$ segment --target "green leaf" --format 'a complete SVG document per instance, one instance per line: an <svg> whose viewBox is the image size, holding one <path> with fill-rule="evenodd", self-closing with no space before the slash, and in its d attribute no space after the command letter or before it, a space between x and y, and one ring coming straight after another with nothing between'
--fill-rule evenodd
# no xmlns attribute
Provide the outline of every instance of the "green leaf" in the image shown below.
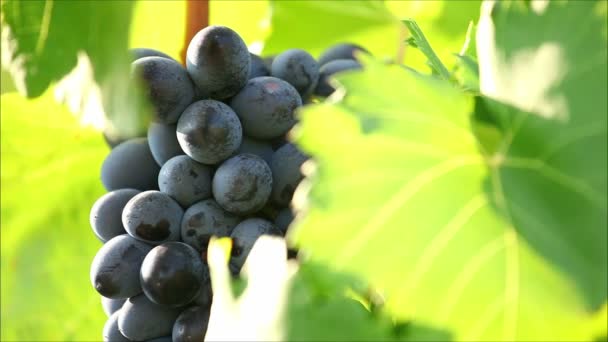
<svg viewBox="0 0 608 342"><path fill-rule="evenodd" d="M345 73L337 77L346 94L339 103L317 105L303 110L297 140L305 150L313 155L318 165L310 195L309 212L293 233L293 239L317 261L327 263L340 270L360 275L385 292L387 309L399 317L451 331L457 340L590 340L593 336L591 322L592 313L586 299L606 290L606 112L568 122L550 121L499 106L490 111L488 123L512 118L498 128L489 129L483 142L472 133L472 99L444 82L368 61L363 72ZM490 135L499 141L499 153L484 152Z"/></svg>
<svg viewBox="0 0 608 342"><path fill-rule="evenodd" d="M477 33L477 44L480 72L481 92L485 95L513 105L525 111L531 111L547 117L555 117L565 121L580 119L584 120L606 112L606 101L592 101L605 97L607 92L607 76L606 13L601 11L601 7L606 5L604 1L559 1L533 2L528 6L522 6L520 2L498 2L488 1L484 5Z"/></svg>
<svg viewBox="0 0 608 342"><path fill-rule="evenodd" d="M89 225L89 208L103 192L98 173L107 149L99 133L80 127L73 116L53 101L51 93L30 102L13 92L1 96L1 196L2 200L1 285L2 341L35 341L100 340L102 327L106 318L101 308L100 298L90 283L88 275L91 261L101 244L94 236Z"/></svg>
<svg viewBox="0 0 608 342"><path fill-rule="evenodd" d="M386 0L386 5L392 13L400 19L414 18L423 31L428 40L433 43L434 50L438 57L450 71L457 61L452 55L459 51L466 37L468 23L472 20L477 21L481 4L480 0L409 1L395 0ZM404 58L405 64L419 70L428 70L427 57L418 49L406 49Z"/></svg>
<svg viewBox="0 0 608 342"><path fill-rule="evenodd" d="M411 34L416 47L428 58L428 62L432 69L442 78L448 81L451 77L449 72L435 53L429 42L428 42L421 29L413 19L408 19L403 21L407 27Z"/></svg>
<svg viewBox="0 0 608 342"><path fill-rule="evenodd" d="M477 29L473 22L470 22L467 31L465 41L459 53L456 54L457 60L452 73L453 79L465 90L470 91L475 93L479 93L479 68L477 60L475 34Z"/></svg>
<svg viewBox="0 0 608 342"><path fill-rule="evenodd" d="M129 55L127 50L129 26L134 2L116 1L24 1L8 0L2 2L2 64L9 70L20 93L30 98L39 96L53 83L62 80L56 95L63 101L68 103L72 111L82 114L86 121L97 122L99 126L109 125L111 129L127 136L139 134L143 129L147 117L139 109L139 98L130 79L129 64ZM111 122L104 122L107 117Z"/></svg>
<svg viewBox="0 0 608 342"><path fill-rule="evenodd" d="M304 49L316 57L325 49L336 43L347 42L359 43L377 56L396 58L402 48L405 37L402 37L403 25L393 17L381 1L352 1L331 0L327 1L271 1L271 32L265 43L263 54L268 55L277 54L287 49L294 48Z"/></svg>

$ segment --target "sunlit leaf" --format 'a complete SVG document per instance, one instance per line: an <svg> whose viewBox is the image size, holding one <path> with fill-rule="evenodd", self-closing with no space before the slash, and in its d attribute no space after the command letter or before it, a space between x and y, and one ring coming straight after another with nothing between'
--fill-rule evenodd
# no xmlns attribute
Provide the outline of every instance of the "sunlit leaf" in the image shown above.
<svg viewBox="0 0 608 342"><path fill-rule="evenodd" d="M584 121L557 122L527 115L498 104L487 112L503 120L501 127L493 128L500 149L486 152L487 143L473 134L473 100L441 81L424 78L395 67L389 68L373 62L366 65L366 70L337 76L345 89L345 97L336 104L321 104L302 111L298 142L315 157L318 167L310 197L310 210L294 233L294 238L314 259L363 277L387 292L387 308L400 317L450 330L457 340L590 340L593 336L590 322L594 308L586 300L606 291L606 114L597 113ZM322 137L332 136L330 143Z"/></svg>
<svg viewBox="0 0 608 342"><path fill-rule="evenodd" d="M127 49L129 25L134 2L116 1L22 1L8 0L2 2L2 63L10 72L20 93L30 98L39 96L52 84L68 77L59 87L56 94L60 100L67 103L71 110L84 116L87 122L97 122L99 126L109 126L110 130L117 131L126 136L134 135L142 131L146 120L138 109L140 104L129 75L129 57Z"/></svg>
<svg viewBox="0 0 608 342"><path fill-rule="evenodd" d="M1 209L2 226L1 253L2 341L100 340L105 316L101 308L99 296L90 283L88 275L91 260L101 244L94 236L89 225L89 208L104 191L99 180L98 172L107 148L98 132L81 128L74 117L62 106L57 105L49 93L38 99L27 101L16 93L2 95L1 102Z"/></svg>

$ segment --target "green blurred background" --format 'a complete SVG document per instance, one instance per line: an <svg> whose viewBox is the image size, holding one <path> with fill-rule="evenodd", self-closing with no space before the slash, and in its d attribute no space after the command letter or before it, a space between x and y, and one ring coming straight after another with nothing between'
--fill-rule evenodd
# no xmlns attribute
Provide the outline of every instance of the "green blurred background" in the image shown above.
<svg viewBox="0 0 608 342"><path fill-rule="evenodd" d="M26 100L14 91L8 75L2 71L1 124L1 341L100 340L102 328L106 318L101 308L100 298L89 283L89 264L101 244L93 235L88 223L89 209L96 199L104 193L99 177L100 166L109 150L100 133L79 124L78 119L65 108L54 101L52 87L39 99ZM425 59L420 52L412 49L399 50L406 33L398 19L415 18L442 60L449 66L454 62L453 53L461 49L469 20L477 20L480 1L424 1L387 1L385 11L372 11L363 3L344 1L284 1L272 3L265 1L210 1L210 24L226 25L238 32L253 50L263 49L263 54L273 54L288 48L304 48L316 56L325 48L339 41L354 41L366 46L374 55L385 58L403 57L407 65L425 69ZM130 47L154 47L178 58L183 47L186 5L184 1L137 1L130 34Z"/></svg>

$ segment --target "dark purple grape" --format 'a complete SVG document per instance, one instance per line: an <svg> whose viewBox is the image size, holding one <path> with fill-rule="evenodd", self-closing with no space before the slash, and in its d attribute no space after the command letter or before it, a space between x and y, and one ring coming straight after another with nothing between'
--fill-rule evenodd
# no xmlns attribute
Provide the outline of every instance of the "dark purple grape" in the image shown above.
<svg viewBox="0 0 608 342"><path fill-rule="evenodd" d="M347 70L352 70L361 69L360 63L355 60L351 59L339 59L337 60L333 60L325 64L320 68L320 72L319 81L314 91L316 95L323 96L328 96L332 94L335 89L329 82L330 77L335 74Z"/></svg>
<svg viewBox="0 0 608 342"><path fill-rule="evenodd" d="M292 222L294 218L294 213L292 209L288 207L287 208L283 208L278 214L274 221L275 226L278 228L285 234L287 230L287 229Z"/></svg>
<svg viewBox="0 0 608 342"><path fill-rule="evenodd" d="M170 335L175 321L180 313L180 309L159 305L153 302L145 295L142 294L137 296L129 298L125 303L119 312L118 319L118 324L120 332L128 338L134 341L143 341Z"/></svg>
<svg viewBox="0 0 608 342"><path fill-rule="evenodd" d="M248 78L250 66L250 56L246 44L236 32L224 26L208 26L197 33L192 39L187 50L186 64L188 72L199 89L208 94L211 98L220 100L228 98L237 93L243 86Z"/></svg>
<svg viewBox="0 0 608 342"><path fill-rule="evenodd" d="M102 296L113 299L123 299L136 295L141 292L141 287L138 275L145 256L150 251L152 247L126 234L115 237L102 246L95 256L92 263L90 274L90 279L93 286Z"/></svg>
<svg viewBox="0 0 608 342"><path fill-rule="evenodd" d="M197 342L204 341L208 324L209 323L210 311L208 307L195 306L185 310L185 311L180 314L174 324L172 332L172 338L173 342Z"/></svg>
<svg viewBox="0 0 608 342"><path fill-rule="evenodd" d="M194 86L186 70L176 60L153 56L139 59L132 63L132 75L142 81L143 88L147 94L155 113L155 118L160 122L166 124L172 124L176 123L182 113L189 104L193 102L195 94Z"/></svg>
<svg viewBox="0 0 608 342"><path fill-rule="evenodd" d="M166 161L176 156L185 154L181 148L177 139L176 131L177 125L167 125L153 122L149 125L147 136L150 149L153 156L158 165L162 167Z"/></svg>
<svg viewBox="0 0 608 342"><path fill-rule="evenodd" d="M271 165L273 181L273 187L271 197L274 203L280 206L287 206L291 200L294 192L297 186L302 179L303 175L300 169L301 165L308 159L292 142L284 145L275 152Z"/></svg>
<svg viewBox="0 0 608 342"><path fill-rule="evenodd" d="M296 119L294 115L295 110L302 105L302 100L296 89L288 83L280 79L273 77L259 77L249 80L243 89L231 99L230 104L241 121L244 133L251 137L259 139L272 139L283 135L296 123Z"/></svg>
<svg viewBox="0 0 608 342"><path fill-rule="evenodd" d="M117 311L120 310L126 299L114 299L108 298L101 296L101 299L102 307L104 311L108 317L110 316Z"/></svg>
<svg viewBox="0 0 608 342"><path fill-rule="evenodd" d="M271 235L282 236L281 232L271 222L258 218L251 218L243 221L236 226L232 232L231 237L233 240L233 245L230 262L230 268L233 273L238 273L244 264L251 249L259 237L263 235Z"/></svg>
<svg viewBox="0 0 608 342"><path fill-rule="evenodd" d="M132 198L126 205L123 211L122 220L124 226L128 234L139 240L141 240L154 245L169 241L174 241L179 240L181 220L183 216L183 210L177 202L168 195L158 191L147 191L139 194Z"/></svg>
<svg viewBox="0 0 608 342"><path fill-rule="evenodd" d="M116 236L127 233L122 223L122 211L126 204L131 198L140 193L140 190L130 189L119 189L107 193L98 199L91 208L90 215L90 224L95 234L102 242L106 242Z"/></svg>
<svg viewBox="0 0 608 342"><path fill-rule="evenodd" d="M252 154L241 154L224 161L216 171L212 181L212 189L214 197L219 205L229 212L239 215L246 215L260 210L266 203L270 195L272 188L272 174L270 168L266 162L259 157Z"/></svg>
<svg viewBox="0 0 608 342"><path fill-rule="evenodd" d="M319 66L312 56L305 51L300 49L291 49L283 52L274 59L271 70L271 75L284 80L292 85L298 92L302 98L306 98L314 91L319 75Z"/></svg>
<svg viewBox="0 0 608 342"><path fill-rule="evenodd" d="M141 268L141 284L144 292L149 299L158 304L174 307L178 307L186 305L196 298L203 286L203 284L209 277L207 266L203 262L199 253L193 247L181 242L167 242L152 249L145 258Z"/></svg>
<svg viewBox="0 0 608 342"><path fill-rule="evenodd" d="M241 144L242 134L242 129L240 121L234 111L227 105L221 102L213 100L203 100L194 103L187 108L179 119L177 127L177 135L178 141L184 152L193 159L201 163L208 164L215 164L224 160L233 154Z"/></svg>
<svg viewBox="0 0 608 342"><path fill-rule="evenodd" d="M101 170L101 180L105 188L109 191L127 188L137 189L143 191L157 189L158 183L157 181L160 168L152 156L148 143L146 138L135 138L126 141L120 144L113 149L103 162Z"/></svg>
<svg viewBox="0 0 608 342"><path fill-rule="evenodd" d="M118 324L118 318L119 312L116 312L110 316L106 322L104 326L102 334L104 342L130 342L131 340L127 338L119 331Z"/></svg>
<svg viewBox="0 0 608 342"><path fill-rule="evenodd" d="M240 217L225 210L213 199L207 199L193 205L187 209L182 220L181 233L182 240L199 251L206 251L211 236L221 237L225 237L229 236L235 226L241 221Z"/></svg>
<svg viewBox="0 0 608 342"><path fill-rule="evenodd" d="M181 155L171 159L164 164L159 174L159 185L160 191L167 194L177 201L181 206L186 208L198 201L211 197L211 185L212 167L197 162L185 155Z"/></svg>
<svg viewBox="0 0 608 342"><path fill-rule="evenodd" d="M369 54L369 51L359 45L350 43L341 43L332 46L326 50L322 53L318 60L319 65L322 66L327 63L334 60L343 59L355 59L355 52L361 52Z"/></svg>
<svg viewBox="0 0 608 342"><path fill-rule="evenodd" d="M250 53L250 59L251 61L250 68L248 76L248 79L264 76L268 76L270 75L270 71L269 69L264 62L262 58L254 54Z"/></svg>
<svg viewBox="0 0 608 342"><path fill-rule="evenodd" d="M274 152L270 143L263 141L243 136L241 144L235 153L235 155L239 154L243 154L247 153L256 155L263 159L270 165L272 158Z"/></svg>

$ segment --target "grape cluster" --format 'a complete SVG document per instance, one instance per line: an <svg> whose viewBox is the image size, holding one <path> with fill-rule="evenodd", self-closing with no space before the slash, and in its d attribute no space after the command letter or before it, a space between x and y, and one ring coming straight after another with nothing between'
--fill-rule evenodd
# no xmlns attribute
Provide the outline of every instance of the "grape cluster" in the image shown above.
<svg viewBox="0 0 608 342"><path fill-rule="evenodd" d="M255 242L262 235L284 235L295 215L289 205L295 189L303 177L299 167L309 158L285 137L296 122L295 111L313 96L327 96L334 90L326 79L335 72L361 67L353 58L353 51L365 49L351 44L339 44L326 51L317 62L308 52L297 49L287 50L269 61L250 53L239 35L225 26L210 26L197 33L188 46L186 67L160 51L141 48L133 50L132 77L141 82L153 108L154 118L145 137L123 140L106 138L113 148L101 167L101 181L108 192L96 201L91 210L90 222L96 236L104 243L93 260L90 275L92 285L102 297L103 308L109 317L103 331L104 341L202 341L206 332L212 295L206 253L210 237L231 237L233 245L229 268L237 276Z"/></svg>

